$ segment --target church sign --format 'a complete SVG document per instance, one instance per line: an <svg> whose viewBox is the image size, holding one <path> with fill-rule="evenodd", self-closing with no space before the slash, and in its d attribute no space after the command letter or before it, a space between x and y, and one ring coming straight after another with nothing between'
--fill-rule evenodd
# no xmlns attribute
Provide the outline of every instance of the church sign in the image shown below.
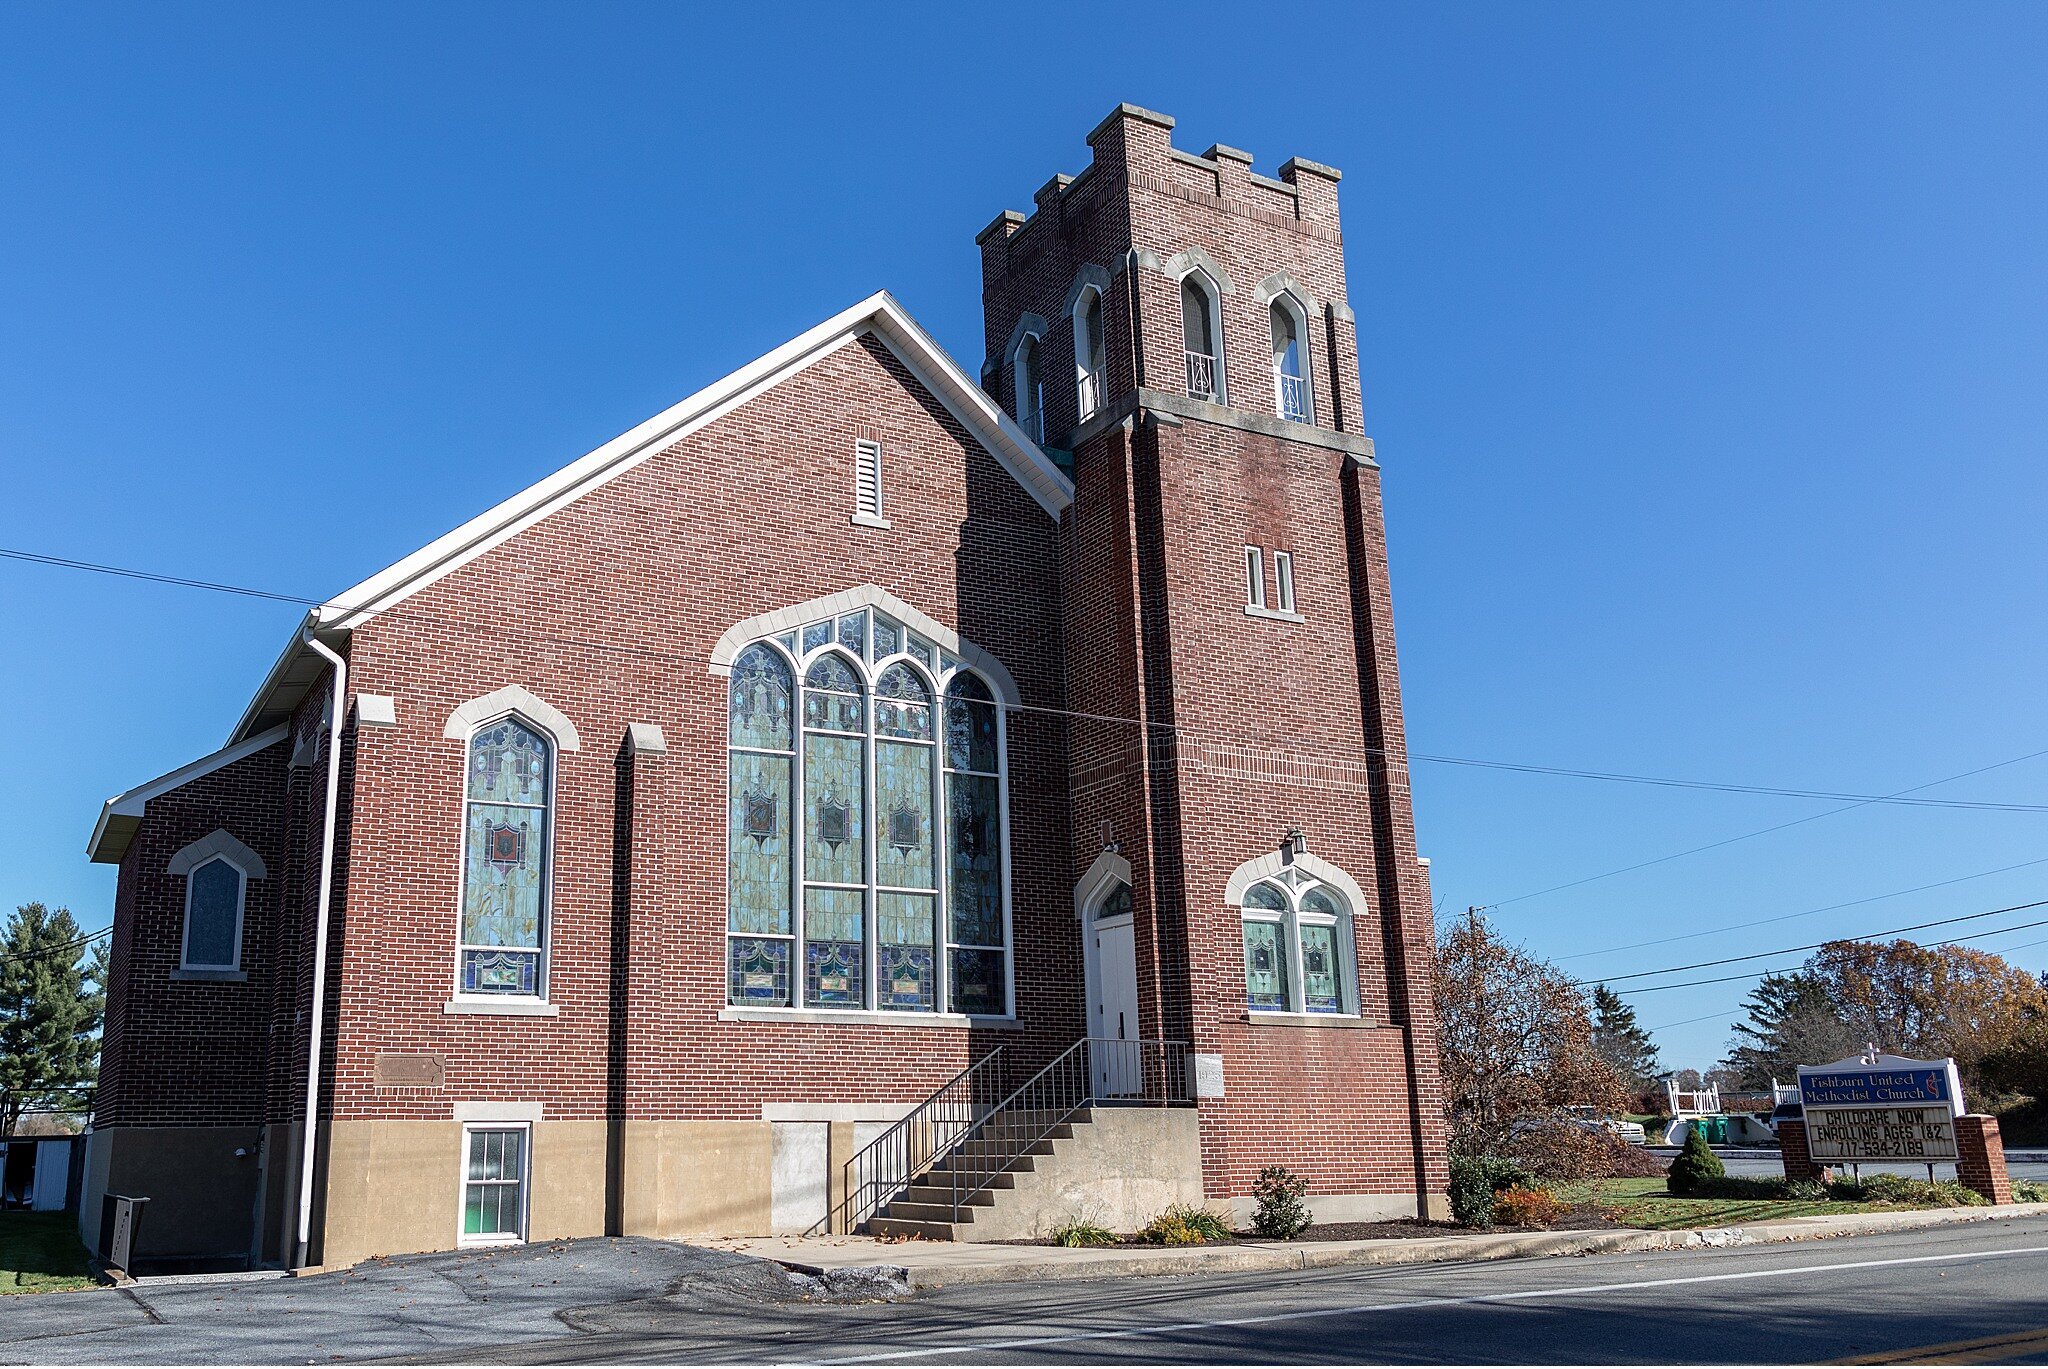
<svg viewBox="0 0 2048 1369"><path fill-rule="evenodd" d="M1953 1117L1962 1110L1960 1082L1953 1059L1919 1060L1874 1054L1821 1066L1799 1067L1798 1075L1809 1155L1816 1162L1901 1160L1918 1161L1956 1160L1958 1153Z"/></svg>

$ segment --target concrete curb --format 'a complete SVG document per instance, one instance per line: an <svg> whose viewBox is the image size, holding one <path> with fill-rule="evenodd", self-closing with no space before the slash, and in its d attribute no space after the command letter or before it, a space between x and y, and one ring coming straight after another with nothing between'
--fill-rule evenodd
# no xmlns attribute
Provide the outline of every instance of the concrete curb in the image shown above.
<svg viewBox="0 0 2048 1369"><path fill-rule="evenodd" d="M749 1240L737 1248L809 1274L866 1264L902 1268L912 1289L925 1290L965 1284L1295 1270L1358 1265L1404 1265L1536 1257L1728 1247L1827 1238L2048 1215L2048 1202L1999 1206L1792 1218L1734 1226L1666 1231L1617 1230L1473 1234L1437 1238L1304 1243L1263 1243L1139 1251L921 1242L885 1243L857 1237L815 1242Z"/></svg>

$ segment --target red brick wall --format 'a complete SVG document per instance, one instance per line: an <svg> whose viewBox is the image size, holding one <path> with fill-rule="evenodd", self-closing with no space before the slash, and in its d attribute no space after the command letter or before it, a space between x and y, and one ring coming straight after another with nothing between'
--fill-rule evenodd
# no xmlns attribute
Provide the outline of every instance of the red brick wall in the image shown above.
<svg viewBox="0 0 2048 1369"><path fill-rule="evenodd" d="M1041 1057L1080 1034L1080 976L1068 888L1065 729L1056 713L1022 712L1008 718L1017 1004L1028 1030L725 1022L726 680L706 667L719 636L738 620L866 583L879 583L1005 662L1030 705L1056 710L1061 698L1057 524L874 341L863 338L586 496L355 632L352 689L396 697L399 727L357 733L345 937L339 957L335 1116L446 1116L450 1097L543 1100L551 1117L602 1117L608 1090L620 1087L612 1029L623 1024L625 1104L634 1117L758 1117L764 1100L916 1100L994 1044ZM465 749L441 730L457 705L514 682L532 690L574 721L583 746L558 758L549 992L559 1017L451 1017ZM889 531L849 526L854 425L880 430ZM630 839L621 845L619 745L630 722L660 724L670 751L632 786ZM374 1064L380 1051L441 1053L448 1068L444 1093L378 1090ZM607 1002L615 972L627 986L631 1010L615 1025ZM625 895L614 885L615 852L629 849L634 876ZM631 948L615 968L613 936Z"/></svg>
<svg viewBox="0 0 2048 1369"><path fill-rule="evenodd" d="M152 800L121 862L110 955L112 964L95 1124L101 1127L256 1124L264 1120L274 956L287 863L283 793L289 742L280 742ZM166 873L167 864L182 848L223 828L262 857L269 877L246 884L241 983L173 979L182 956L186 878Z"/></svg>
<svg viewBox="0 0 2048 1369"><path fill-rule="evenodd" d="M1066 551L1068 685L1071 723L1073 877L1080 877L1109 838L1132 863L1144 1030L1224 1055L1226 1096L1204 1104L1207 1177L1212 1194L1244 1195L1262 1165L1283 1162L1325 1193L1441 1191L1447 1181L1433 998L1434 944L1426 870L1417 859L1405 755L1378 468L1333 447L1254 431L1251 424L1139 413L1079 444ZM1333 178L1297 167L1286 187L1264 182L1229 154L1199 163L1174 155L1166 126L1123 114L1095 130L1092 167L1069 185L1043 188L1029 222L999 221L982 238L991 391L1015 411L1006 345L1022 313L1046 317L1047 432L1054 443L1074 420L1070 323L1063 306L1082 263L1118 270L1135 253L1156 263L1197 246L1222 266L1235 289L1222 300L1232 409L1273 418L1268 315L1255 290L1271 272L1286 271L1324 306L1310 339L1317 426L1360 434L1357 368ZM1361 1012L1375 1027L1255 1025L1246 1014L1240 916L1225 900L1225 882L1242 862L1270 853L1298 825L1311 852L1346 869L1368 895L1353 924ZM1111 409L1136 385L1185 394L1179 287L1153 264L1122 270L1104 301ZM1242 549L1283 550L1292 553L1301 624L1246 616Z"/></svg>

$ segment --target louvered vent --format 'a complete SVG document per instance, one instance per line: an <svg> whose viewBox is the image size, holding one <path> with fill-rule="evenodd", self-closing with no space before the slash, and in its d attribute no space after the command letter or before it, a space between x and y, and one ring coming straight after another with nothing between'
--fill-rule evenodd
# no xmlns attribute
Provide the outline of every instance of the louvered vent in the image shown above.
<svg viewBox="0 0 2048 1369"><path fill-rule="evenodd" d="M856 511L858 515L879 519L882 515L881 458L882 452L880 443L872 440L856 440Z"/></svg>

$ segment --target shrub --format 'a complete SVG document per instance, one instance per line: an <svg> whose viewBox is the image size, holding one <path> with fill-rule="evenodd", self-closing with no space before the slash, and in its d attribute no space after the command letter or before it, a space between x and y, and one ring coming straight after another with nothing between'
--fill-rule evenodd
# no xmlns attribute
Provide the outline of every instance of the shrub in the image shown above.
<svg viewBox="0 0 2048 1369"><path fill-rule="evenodd" d="M1546 1227L1568 1215L1571 1207L1545 1188L1526 1188L1518 1184L1495 1196L1492 1207L1494 1220L1503 1225L1519 1227Z"/></svg>
<svg viewBox="0 0 2048 1369"><path fill-rule="evenodd" d="M1830 1194L1839 1200L1900 1205L1955 1207L1988 1205L1989 1200L1953 1181L1930 1182L1889 1173L1876 1173L1860 1179L1839 1180L1830 1185Z"/></svg>
<svg viewBox="0 0 2048 1369"><path fill-rule="evenodd" d="M1451 1159L1449 1194L1454 1219L1464 1225L1486 1229L1493 1224L1493 1207L1496 1194L1517 1185L1525 1185L1534 1177L1511 1161L1499 1157L1459 1155Z"/></svg>
<svg viewBox="0 0 2048 1369"><path fill-rule="evenodd" d="M2024 1180L2013 1181L2013 1197L2016 1202L2048 1202L2048 1183Z"/></svg>
<svg viewBox="0 0 2048 1369"><path fill-rule="evenodd" d="M1781 1176L1729 1176L1724 1174L1719 1177L1697 1180L1685 1196L1699 1198L1757 1200L1784 1200L1793 1196L1790 1183ZM1823 1200L1829 1195L1819 1184L1812 1184L1813 1188Z"/></svg>
<svg viewBox="0 0 2048 1369"><path fill-rule="evenodd" d="M1303 1199L1309 1183L1281 1166L1268 1166L1261 1171L1255 1184L1254 1195L1257 1205L1252 1221L1253 1228L1260 1235L1272 1239L1290 1239L1311 1225L1311 1215Z"/></svg>
<svg viewBox="0 0 2048 1369"><path fill-rule="evenodd" d="M1088 1247L1114 1244L1117 1239L1115 1234L1095 1222L1074 1217L1051 1229L1049 1237L1053 1244L1065 1247Z"/></svg>
<svg viewBox="0 0 2048 1369"><path fill-rule="evenodd" d="M1199 1245L1214 1240L1227 1240L1232 1234L1228 1225L1212 1211L1188 1204L1180 1203L1171 1206L1151 1221L1140 1234L1146 1241L1171 1246Z"/></svg>
<svg viewBox="0 0 2048 1369"><path fill-rule="evenodd" d="M1675 1195L1689 1196L1697 1192L1704 1181L1726 1178L1725 1167L1711 1149L1701 1128L1695 1125L1688 1128L1688 1137L1680 1153L1671 1163L1667 1180L1668 1190Z"/></svg>

